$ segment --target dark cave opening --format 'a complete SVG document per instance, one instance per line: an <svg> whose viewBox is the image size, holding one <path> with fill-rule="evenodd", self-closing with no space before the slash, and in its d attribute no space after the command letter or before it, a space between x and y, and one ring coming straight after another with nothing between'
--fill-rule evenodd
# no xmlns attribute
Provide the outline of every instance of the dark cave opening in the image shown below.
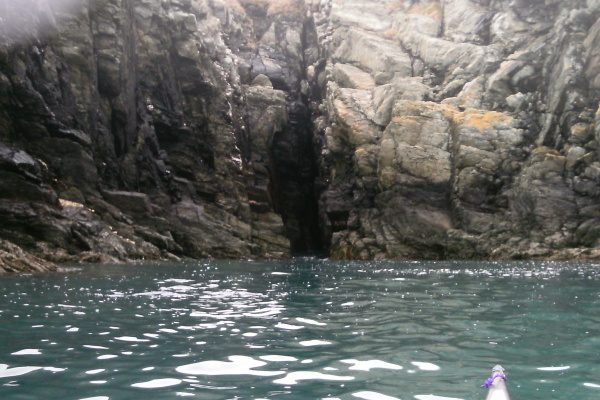
<svg viewBox="0 0 600 400"><path fill-rule="evenodd" d="M324 256L327 249L323 241L319 221L318 195L315 185L315 180L318 172L314 148L311 116L307 106L301 100L288 104L289 126L274 136L271 154L272 165L271 194L275 211L281 215L286 229L286 234L290 241L292 256Z"/></svg>
<svg viewBox="0 0 600 400"><path fill-rule="evenodd" d="M285 229L285 234L290 242L291 256L310 256L323 257L328 254L329 244L320 223L319 199L320 193L316 184L319 173L318 158L313 135L313 108L308 106L313 102L320 103L321 99L314 99L310 88L307 92L307 65L315 61L307 54L317 55L318 41L316 29L311 18L307 18L302 24L301 32L302 51L298 54L289 53L285 46L279 47L270 43L257 46L249 57L250 71L248 84L258 75L268 76L273 89L285 92L288 121L284 128L275 133L270 145L269 164L269 203L273 210L281 216ZM268 13L268 2L255 4L251 2L241 2L253 24L256 42L260 43L263 37L274 25L273 32L280 43L287 43L286 17ZM253 207L257 207L263 194L258 194ZM256 209L260 212L267 209Z"/></svg>

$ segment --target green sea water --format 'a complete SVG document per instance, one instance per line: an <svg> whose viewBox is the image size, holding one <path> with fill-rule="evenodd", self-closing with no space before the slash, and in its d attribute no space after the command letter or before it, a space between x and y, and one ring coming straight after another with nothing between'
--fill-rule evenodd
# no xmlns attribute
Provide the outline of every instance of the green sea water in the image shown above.
<svg viewBox="0 0 600 400"><path fill-rule="evenodd" d="M0 277L0 399L21 400L54 399L66 400L237 399L271 399L464 400L485 399L486 389L480 387L497 363L506 369L512 400L558 399L579 400L600 399L600 265L587 263L525 262L496 263L450 262L340 262L300 259L286 262L215 261L168 264L106 265L67 268L62 273Z"/></svg>

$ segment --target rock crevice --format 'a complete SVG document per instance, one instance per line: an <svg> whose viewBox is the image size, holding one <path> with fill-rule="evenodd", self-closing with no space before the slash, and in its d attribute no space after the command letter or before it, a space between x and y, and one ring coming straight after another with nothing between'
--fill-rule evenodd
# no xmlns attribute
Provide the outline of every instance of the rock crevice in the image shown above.
<svg viewBox="0 0 600 400"><path fill-rule="evenodd" d="M350 0L24 0L18 3L0 0L0 235L3 250L34 257L14 267L3 264L0 271L28 268L39 270L44 263L194 257L281 258L302 254L327 254L339 258L597 258L600 254L599 206L600 74L599 60L600 4L597 0L576 1Z"/></svg>

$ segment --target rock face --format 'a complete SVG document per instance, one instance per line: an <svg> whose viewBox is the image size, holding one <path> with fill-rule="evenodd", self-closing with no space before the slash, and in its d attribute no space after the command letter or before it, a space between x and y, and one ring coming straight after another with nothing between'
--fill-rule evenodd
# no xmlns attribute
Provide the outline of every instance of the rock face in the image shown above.
<svg viewBox="0 0 600 400"><path fill-rule="evenodd" d="M287 257L291 250L281 217L275 213L269 190L272 138L290 126L284 95L277 90L252 87L241 81L239 68L243 63L224 42L229 38L235 47L247 19L243 11L218 1L72 1L58 7L54 1L3 2L5 18L18 17L28 23L25 33L16 26L4 26L4 41L0 55L0 188L0 236L31 253L48 260L62 262L193 257Z"/></svg>
<svg viewBox="0 0 600 400"><path fill-rule="evenodd" d="M598 184L599 80L598 35L600 27L600 3L596 1L477 1L473 0L419 1L380 1L363 2L344 0L312 2L310 8L318 30L321 59L316 63L313 83L323 94L322 116L315 115L316 136L321 147L320 178L323 189L320 198L320 216L323 229L329 235L331 256L339 258L414 258L418 259L473 258L598 258Z"/></svg>
<svg viewBox="0 0 600 400"><path fill-rule="evenodd" d="M3 252L32 256L39 263L194 257L281 258L294 254L325 253L337 258L600 258L600 108L600 1L352 0L0 0L0 236Z"/></svg>

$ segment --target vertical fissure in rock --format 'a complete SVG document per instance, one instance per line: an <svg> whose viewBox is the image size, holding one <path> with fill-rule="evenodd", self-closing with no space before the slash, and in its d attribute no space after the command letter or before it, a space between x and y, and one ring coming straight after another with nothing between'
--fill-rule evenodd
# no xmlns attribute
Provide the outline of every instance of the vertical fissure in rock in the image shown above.
<svg viewBox="0 0 600 400"><path fill-rule="evenodd" d="M281 214L291 246L292 254L297 255L308 255L321 254L323 249L318 221L318 210L317 195L315 191L316 163L315 159L309 108L301 101L288 103L289 126L274 137L271 156L273 163L272 183L271 188L275 211Z"/></svg>
<svg viewBox="0 0 600 400"><path fill-rule="evenodd" d="M288 122L284 129L274 135L271 151L271 195L275 211L281 215L290 244L292 254L296 256L315 255L322 255L325 250L319 223L318 195L315 185L318 170L313 136L312 115L310 104L312 100L306 77L307 64L306 53L315 38L310 36L310 21L303 24L301 37L302 49L297 60L288 59L283 55L282 61L287 67L281 80L270 76L274 89L285 91ZM300 68L293 68L294 63L300 64Z"/></svg>

